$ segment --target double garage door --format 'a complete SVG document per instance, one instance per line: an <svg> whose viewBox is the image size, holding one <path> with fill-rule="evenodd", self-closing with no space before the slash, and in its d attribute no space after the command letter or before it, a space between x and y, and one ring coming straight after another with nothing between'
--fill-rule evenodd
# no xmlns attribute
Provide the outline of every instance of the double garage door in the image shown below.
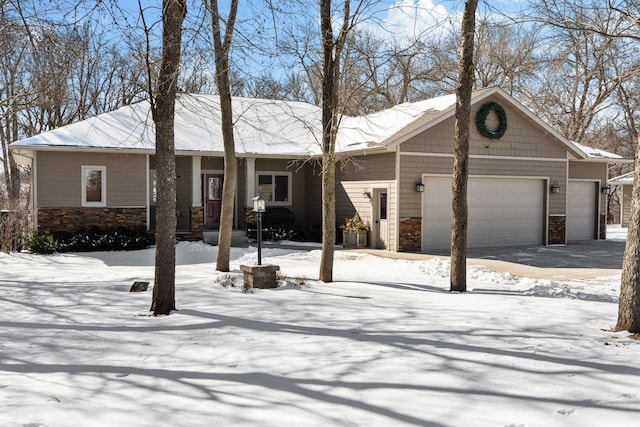
<svg viewBox="0 0 640 427"><path fill-rule="evenodd" d="M468 184L468 247L510 246L543 244L544 230L544 211L545 181L537 179L514 179L470 178ZM451 216L451 178L428 177L424 180L425 190L423 197L423 211L422 246L423 251L433 249L446 249L450 247Z"/></svg>

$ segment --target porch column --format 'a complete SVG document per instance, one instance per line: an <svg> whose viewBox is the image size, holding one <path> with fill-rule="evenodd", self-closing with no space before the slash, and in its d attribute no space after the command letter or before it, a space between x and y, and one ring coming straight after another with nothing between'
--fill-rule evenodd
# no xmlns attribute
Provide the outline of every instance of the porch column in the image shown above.
<svg viewBox="0 0 640 427"><path fill-rule="evenodd" d="M201 156L193 156L192 159L192 207L202 207L202 189L201 166Z"/></svg>
<svg viewBox="0 0 640 427"><path fill-rule="evenodd" d="M253 205L252 198L255 197L255 162L256 158L246 158L246 194L245 207L252 207Z"/></svg>

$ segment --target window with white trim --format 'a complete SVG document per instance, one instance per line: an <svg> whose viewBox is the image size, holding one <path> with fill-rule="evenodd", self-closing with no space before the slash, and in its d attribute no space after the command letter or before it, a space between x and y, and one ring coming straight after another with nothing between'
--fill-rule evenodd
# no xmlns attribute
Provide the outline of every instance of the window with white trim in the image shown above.
<svg viewBox="0 0 640 427"><path fill-rule="evenodd" d="M291 205L291 172L257 172L257 191L262 197L268 205Z"/></svg>
<svg viewBox="0 0 640 427"><path fill-rule="evenodd" d="M82 207L106 207L106 166L81 166L82 178Z"/></svg>

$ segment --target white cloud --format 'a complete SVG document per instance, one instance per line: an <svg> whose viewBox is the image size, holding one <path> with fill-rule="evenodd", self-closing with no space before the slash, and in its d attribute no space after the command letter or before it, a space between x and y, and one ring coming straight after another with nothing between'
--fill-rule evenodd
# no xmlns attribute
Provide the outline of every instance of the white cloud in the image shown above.
<svg viewBox="0 0 640 427"><path fill-rule="evenodd" d="M456 11L449 11L446 7L441 4L435 4L433 0L402 0L396 2L389 8L387 17L384 21L384 25L386 30L399 37L419 38L436 34L440 34L453 27L458 19L459 13Z"/></svg>

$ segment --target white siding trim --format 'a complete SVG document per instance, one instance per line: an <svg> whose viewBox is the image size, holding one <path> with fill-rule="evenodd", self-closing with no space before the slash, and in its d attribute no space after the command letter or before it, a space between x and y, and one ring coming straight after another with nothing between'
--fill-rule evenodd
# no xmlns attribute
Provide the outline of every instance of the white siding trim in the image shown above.
<svg viewBox="0 0 640 427"><path fill-rule="evenodd" d="M149 231L151 226L150 200L150 156L148 153L145 160L146 178L145 180L146 184L146 215L147 231Z"/></svg>
<svg viewBox="0 0 640 427"><path fill-rule="evenodd" d="M396 146L395 167L395 185L396 187L394 205L395 203L395 230L394 247L392 248L388 247L389 250L399 251L400 231L400 210L399 212L400 204L400 167L401 163L400 158L401 153L400 149L400 145Z"/></svg>
<svg viewBox="0 0 640 427"><path fill-rule="evenodd" d="M81 207L107 207L107 170L106 166L82 165L81 168ZM86 199L86 189L85 172L88 170L97 170L101 171L101 192L102 200L98 202L88 202Z"/></svg>
<svg viewBox="0 0 640 427"><path fill-rule="evenodd" d="M245 172L246 186L246 193L244 205L246 207L253 207L252 197L255 197L255 184L256 172L255 168L256 158L246 158L246 168Z"/></svg>
<svg viewBox="0 0 640 427"><path fill-rule="evenodd" d="M202 189L201 163L202 156L192 156L192 207L202 207L202 203L201 199Z"/></svg>
<svg viewBox="0 0 640 427"><path fill-rule="evenodd" d="M483 155L469 155L470 158L486 159L505 160L539 161L560 162L569 162L564 158L552 158L530 157L505 156ZM399 154L403 156L427 157L448 158L454 158L453 154L443 153L434 153L412 152L400 152Z"/></svg>
<svg viewBox="0 0 640 427"><path fill-rule="evenodd" d="M37 151L34 151L33 154L32 168L31 179L31 192L33 215L33 230L37 232L38 230L38 216L37 214L39 206L37 205L38 201L37 193L38 195L37 176L37 169L38 171L37 162Z"/></svg>

